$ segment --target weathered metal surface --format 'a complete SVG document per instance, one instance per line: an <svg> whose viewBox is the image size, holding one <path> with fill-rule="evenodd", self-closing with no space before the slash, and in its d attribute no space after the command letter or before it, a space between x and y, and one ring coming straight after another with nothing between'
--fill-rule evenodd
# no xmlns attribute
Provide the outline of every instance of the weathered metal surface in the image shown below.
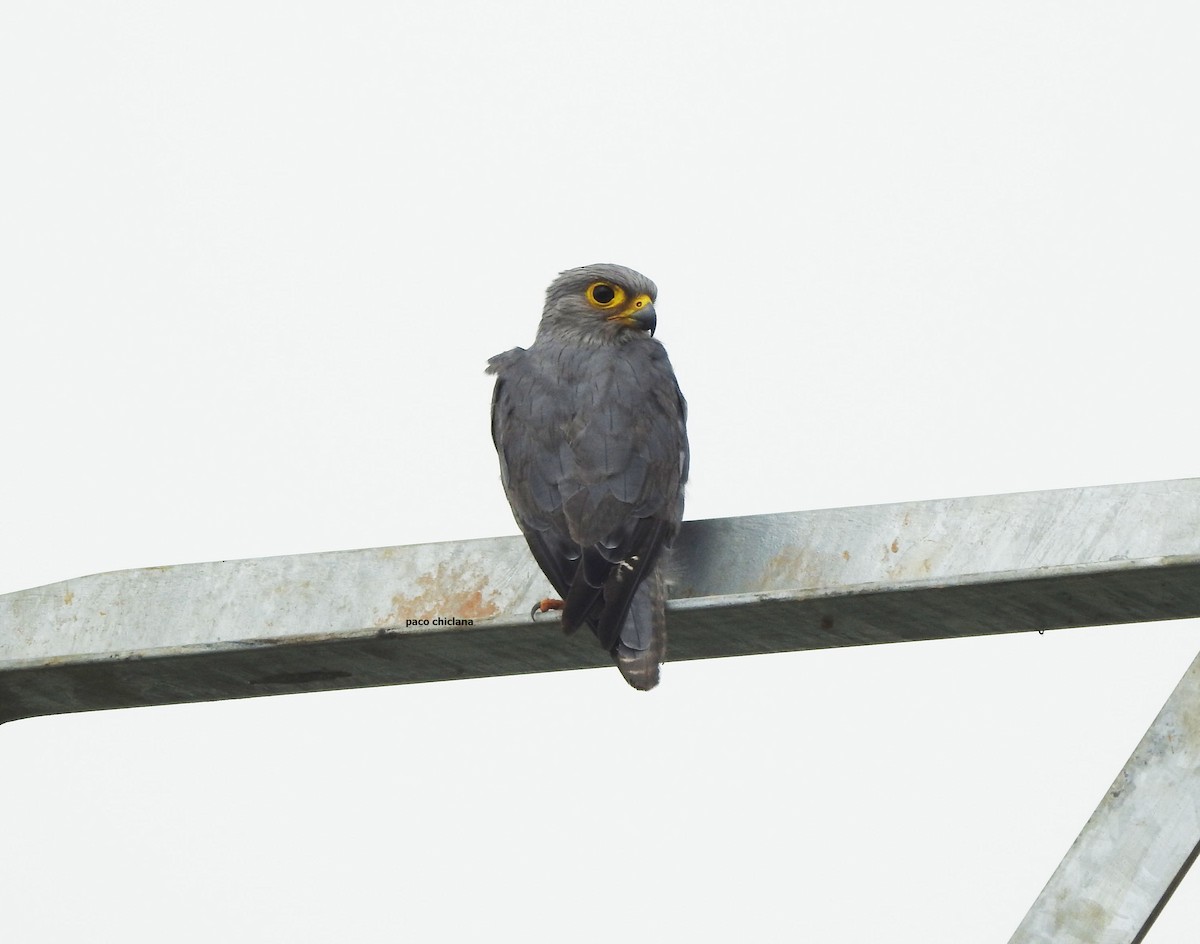
<svg viewBox="0 0 1200 944"><path fill-rule="evenodd" d="M154 568L90 576L0 596L0 721L51 713L578 668L609 664L587 632L564 639L553 620L531 623L528 608L549 589L520 538L493 539ZM671 564L670 657L674 660L1200 616L1200 479L1159 482L686 522Z"/></svg>
<svg viewBox="0 0 1200 944"><path fill-rule="evenodd" d="M1141 941L1200 850L1200 656L1194 661L1011 939L1009 944L1134 944Z"/></svg>

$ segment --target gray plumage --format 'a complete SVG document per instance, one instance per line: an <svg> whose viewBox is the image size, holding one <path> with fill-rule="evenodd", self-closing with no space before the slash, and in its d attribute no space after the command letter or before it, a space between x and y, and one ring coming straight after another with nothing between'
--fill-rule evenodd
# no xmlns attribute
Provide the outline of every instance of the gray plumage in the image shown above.
<svg viewBox="0 0 1200 944"><path fill-rule="evenodd" d="M563 600L563 628L568 634L586 622L632 686L645 691L657 684L666 649L665 588L660 566L663 550L673 542L681 522L689 456L685 427L686 407L664 347L654 338L656 285L644 276L620 265L600 264L565 271L550 285L536 340L529 349L517 348L491 358L487 370L497 376L492 405L492 428L504 488L517 522L537 562Z"/></svg>

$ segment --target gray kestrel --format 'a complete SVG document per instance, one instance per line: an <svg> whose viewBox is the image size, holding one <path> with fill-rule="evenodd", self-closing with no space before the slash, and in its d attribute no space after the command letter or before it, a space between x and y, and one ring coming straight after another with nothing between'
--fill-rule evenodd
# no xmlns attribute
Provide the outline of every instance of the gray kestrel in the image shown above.
<svg viewBox="0 0 1200 944"><path fill-rule="evenodd" d="M634 689L654 688L666 650L665 589L660 557L680 529L689 464L685 403L663 345L654 339L656 286L639 272L609 263L566 270L550 285L535 343L528 349L516 348L491 358L487 370L497 376L492 407L492 430L506 495L535 559L563 601L544 601L542 608L562 606L562 626L568 634L586 622Z"/></svg>

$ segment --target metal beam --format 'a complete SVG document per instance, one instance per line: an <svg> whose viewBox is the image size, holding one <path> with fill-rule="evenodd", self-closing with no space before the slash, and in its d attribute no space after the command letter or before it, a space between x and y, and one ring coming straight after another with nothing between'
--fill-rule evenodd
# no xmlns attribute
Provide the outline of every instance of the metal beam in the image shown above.
<svg viewBox="0 0 1200 944"><path fill-rule="evenodd" d="M54 713L567 669L609 664L587 632L565 639L551 620L531 624L528 608L549 589L519 537L163 567L95 575L0 596L0 721ZM1200 616L1200 479L1171 481L686 522L671 564L670 657L677 660Z"/></svg>
<svg viewBox="0 0 1200 944"><path fill-rule="evenodd" d="M1136 944L1141 941L1200 851L1200 659L1198 655L1011 939L1009 944Z"/></svg>

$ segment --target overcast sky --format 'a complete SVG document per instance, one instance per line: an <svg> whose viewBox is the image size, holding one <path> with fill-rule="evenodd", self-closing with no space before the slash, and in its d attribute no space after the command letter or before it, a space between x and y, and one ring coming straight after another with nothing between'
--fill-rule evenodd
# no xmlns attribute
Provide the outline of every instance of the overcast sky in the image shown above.
<svg viewBox="0 0 1200 944"><path fill-rule="evenodd" d="M10 3L0 4L0 429L0 592L129 567L515 534L488 433L487 356L532 341L545 287L560 269L602 260L632 265L659 283L659 329L691 407L689 519L1195 476L1195 318L1200 302L1199 15L1190 3L529 3ZM1006 941L1200 647L1200 622L1186 621L672 664L650 696L632 692L612 669L40 718L0 727L0 907L5 940L119 942L487 940L790 940L938 942ZM1200 923L1200 878L1190 877L1146 940L1190 944Z"/></svg>

